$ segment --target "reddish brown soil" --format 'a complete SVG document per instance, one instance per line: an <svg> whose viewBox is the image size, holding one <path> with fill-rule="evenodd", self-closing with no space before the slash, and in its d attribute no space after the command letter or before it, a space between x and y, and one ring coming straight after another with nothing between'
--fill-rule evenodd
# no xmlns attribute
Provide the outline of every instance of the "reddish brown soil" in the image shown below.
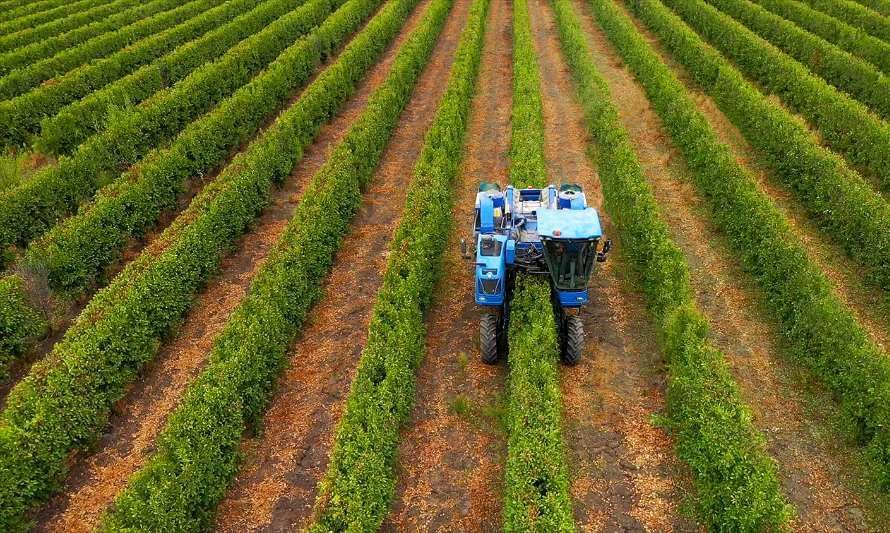
<svg viewBox="0 0 890 533"><path fill-rule="evenodd" d="M373 304L385 270L389 240L401 214L413 164L423 145L423 136L435 113L452 63L460 32L468 16L469 0L456 1L442 36L387 149L350 231L336 257L332 271L325 284L323 297L313 311L303 333L290 349L290 367L278 381L277 390L263 423L264 434L244 443L245 464L220 508L216 526L219 531L290 530L304 526L311 515L318 482L326 470L334 434L365 340ZM409 25L415 25L419 21L420 9Z"/></svg>
<svg viewBox="0 0 890 533"><path fill-rule="evenodd" d="M490 366L480 362L478 346L478 313L472 297L473 275L470 265L459 255L460 238L471 238L472 213L477 185L480 180L507 182L512 84L511 10L509 1L498 0L491 3L485 39L482 63L461 170L455 185L454 206L454 226L444 256L443 272L427 322L426 354L418 372L416 403L401 440L399 476L393 508L383 528L387 531L496 531L500 529L503 468L506 450L504 435L499 426L498 411L504 388L506 365Z"/></svg>
<svg viewBox="0 0 890 533"><path fill-rule="evenodd" d="M649 321L641 294L632 291L620 273L624 270L619 251L593 273L590 291L591 303L581 312L588 339L587 348L580 365L562 368L565 436L572 479L572 491L576 521L580 529L616 531L688 529L693 527L677 514L682 494L687 488L684 474L673 453L671 439L663 430L652 425L649 417L664 408L664 368L654 329ZM575 99L571 80L561 52L551 9L545 0L530 0L529 5L541 73L548 169L552 182L573 181L583 185L589 203L599 209L607 236L613 230L608 215L602 209L602 194L596 172L586 154L589 145L581 110Z"/></svg>
<svg viewBox="0 0 890 533"><path fill-rule="evenodd" d="M800 388L792 382L779 351L776 325L768 319L756 298L758 292L751 279L742 272L732 253L708 219L707 211L690 180L679 153L673 146L659 119L650 106L642 89L624 67L620 58L583 8L584 21L597 65L607 81L623 122L628 130L675 240L684 252L690 265L696 300L711 322L714 342L726 355L746 401L753 409L755 425L766 435L768 451L777 461L785 494L800 514L791 526L802 531L863 530L866 526L860 501L846 486L843 477L852 451L839 441L817 431L825 424L812 418Z"/></svg>
<svg viewBox="0 0 890 533"><path fill-rule="evenodd" d="M245 294L253 277L262 265L268 252L283 232L300 199L303 187L325 160L328 153L363 109L369 95L381 83L395 55L393 46L361 85L356 94L330 123L324 126L315 142L307 148L300 164L281 189L275 191L272 202L248 234L241 238L235 251L223 260L220 272L198 298L174 339L160 351L155 360L116 408L107 433L101 438L93 455L75 461L62 493L50 501L37 516L37 530L84 531L94 528L102 512L125 485L130 476L141 467L152 451L155 438L165 425L167 417L179 402L188 384L203 367L214 339ZM158 253L170 239L170 234L183 225L178 219L175 226L161 236L154 235L146 245L149 252ZM420 16L415 13L406 28L412 27ZM407 35L407 28L396 40L400 44ZM182 216L192 216L194 209L189 209Z"/></svg>

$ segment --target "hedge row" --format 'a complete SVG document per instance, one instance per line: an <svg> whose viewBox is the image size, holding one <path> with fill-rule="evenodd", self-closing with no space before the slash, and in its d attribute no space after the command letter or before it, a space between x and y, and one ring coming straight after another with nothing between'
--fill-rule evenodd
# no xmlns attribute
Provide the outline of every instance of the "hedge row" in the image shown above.
<svg viewBox="0 0 890 533"><path fill-rule="evenodd" d="M60 158L58 164L32 176L27 182L0 198L0 245L23 244L40 235L76 209L79 203L93 195L103 184L114 179L120 172L136 162L156 146L168 140L195 119L245 84L297 40L316 27L342 0L313 0L272 23L231 49L217 61L206 64L172 87L156 94L129 112L114 117L105 130L82 143L73 155Z"/></svg>
<svg viewBox="0 0 890 533"><path fill-rule="evenodd" d="M0 99L9 99L25 93L39 86L45 87L55 84L62 75L95 59L100 58L130 45L147 36L153 36L159 32L193 18L215 5L219 4L219 0L193 0L169 11L162 12L113 32L96 37L53 56L14 70L0 78Z"/></svg>
<svg viewBox="0 0 890 533"><path fill-rule="evenodd" d="M570 0L553 0L560 40L584 115L586 126L593 139L605 204L620 238L624 257L630 260L659 330L668 364L667 405L670 428L676 440L677 455L690 467L697 494L696 511L702 524L714 531L762 531L780 529L789 517L790 509L782 495L775 464L764 450L764 438L752 424L751 415L733 379L723 354L710 345L707 321L695 307L689 280L689 270L682 252L674 242L638 160L627 132L620 120L607 84L593 62L593 56Z"/></svg>
<svg viewBox="0 0 890 533"><path fill-rule="evenodd" d="M759 189L755 181L737 162L731 150L721 142L684 87L630 22L605 0L592 0L598 18L625 61L643 86L662 122L685 157L695 183L710 206L713 222L726 235L728 243L745 269L752 274L762 290L764 303L779 324L789 355L822 379L838 399L872 462L872 470L881 486L890 489L890 357L870 341L849 310L843 306L826 277L810 260L780 212Z"/></svg>
<svg viewBox="0 0 890 533"><path fill-rule="evenodd" d="M513 98L511 112L511 123L516 124L523 124L523 127L515 127L511 128L510 169L511 179L517 187L524 188L528 186L543 187L547 186L546 164L543 150L544 138L543 112L540 91L540 81L535 51L530 36L530 29L522 30L517 28L514 20L513 29L514 49L513 60ZM519 8L527 20L527 6L523 3ZM529 34L519 40L525 34Z"/></svg>
<svg viewBox="0 0 890 533"><path fill-rule="evenodd" d="M74 15L81 11L90 9L97 6L108 3L110 0L79 0L74 2L64 3L60 5L56 4L53 8L35 12L0 22L0 35L4 35L16 32L22 30L36 27L44 23Z"/></svg>
<svg viewBox="0 0 890 533"><path fill-rule="evenodd" d="M511 313L508 333L509 373L507 392L507 451L503 515L505 531L574 531L574 525L561 422L561 399L558 376L558 341L549 282L518 275L511 303ZM515 187L545 187L548 183L544 147L544 130L540 75L526 0L513 0L513 98L511 122L510 179Z"/></svg>
<svg viewBox="0 0 890 533"><path fill-rule="evenodd" d="M471 6L447 84L436 115L425 137L424 147L414 168L403 214L390 245L391 254L373 310L367 340L335 438L328 470L319 488L312 531L370 531L379 529L390 507L397 476L397 453L401 427L408 419L414 399L416 371L424 354L426 329L424 315L430 304L440 269L442 256L453 224L451 207L453 200L452 186L458 173L480 65L489 0L475 0Z"/></svg>
<svg viewBox="0 0 890 533"><path fill-rule="evenodd" d="M317 66L337 48L343 36L331 30L337 28L335 18L285 51L269 67L210 112L187 126L168 147L152 152L115 182L101 189L94 200L77 214L57 225L27 249L24 264L26 269L45 274L52 289L73 297L97 282L107 267L118 260L127 242L153 228L162 212L175 208L178 196L185 188L190 178L208 173L225 160L232 150L253 136L262 125L265 118L285 103L295 90L307 82ZM304 7L308 10L330 10L333 0L310 0Z"/></svg>
<svg viewBox="0 0 890 533"><path fill-rule="evenodd" d="M865 105L876 114L885 120L890 114L890 80L872 65L840 49L836 46L748 0L706 0L711 4L738 21L789 55L808 67L810 71L821 77L829 83Z"/></svg>
<svg viewBox="0 0 890 533"><path fill-rule="evenodd" d="M890 125L870 113L864 106L848 97L809 72L806 68L777 49L734 20L701 0L663 0L691 26L735 63L741 70L770 92L776 93L789 107L800 113L820 130L823 142L844 155L846 159L879 180L883 188L890 189Z"/></svg>
<svg viewBox="0 0 890 533"><path fill-rule="evenodd" d="M305 0L269 0L204 35L179 47L128 75L66 106L53 116L43 119L40 124L40 134L33 141L34 148L42 153L63 154L71 153L82 141L104 128L114 110L137 105L156 92L174 84L202 65L214 61L243 39L257 32L279 17L302 4Z"/></svg>
<svg viewBox="0 0 890 533"><path fill-rule="evenodd" d="M22 278L16 275L0 278L0 379L5 378L7 365L15 358L23 354L32 344L33 340L41 336L46 332L48 325L42 314L34 309L29 301Z"/></svg>
<svg viewBox="0 0 890 533"><path fill-rule="evenodd" d="M842 245L850 256L866 268L870 282L878 286L890 297L890 204L872 189L862 177L847 167L841 159L815 142L806 127L757 90L717 52L705 43L675 15L661 4L650 0L629 0L628 5L652 30L705 91L712 96L717 104L756 149L784 185L789 188L831 239Z"/></svg>
<svg viewBox="0 0 890 533"><path fill-rule="evenodd" d="M107 17L111 17L123 12L129 12L131 7L137 5L137 0L116 0L110 3L105 3L84 11L76 13L68 17L53 20L37 26L30 26L15 32L2 34L0 38L0 51L5 52L34 43L41 41L44 43L53 41L55 37L70 31L75 33L84 26ZM1 72L5 74L10 69L4 68ZM1 64L5 66L5 57Z"/></svg>
<svg viewBox="0 0 890 533"><path fill-rule="evenodd" d="M559 384L559 360L557 330L551 300L549 279L518 273L511 302L509 330L509 375L507 389L507 456L505 468L505 485L504 532L533 531L548 532L575 531L562 429L562 405Z"/></svg>
<svg viewBox="0 0 890 533"><path fill-rule="evenodd" d="M79 296L95 285L108 266L117 260L129 239L139 237L154 226L161 212L175 207L177 198L190 177L208 172L224 161L231 151L254 135L266 117L280 107L293 92L307 81L316 66L328 56L338 44L340 36L327 31L334 26L329 24L287 50L263 72L208 114L188 126L168 148L153 152L118 180L102 189L94 201L74 216L57 225L39 240L29 246L19 267L37 279L46 279L55 296L68 300ZM324 8L331 0L311 0L306 9ZM5 297L0 286L0 298Z"/></svg>
<svg viewBox="0 0 890 533"><path fill-rule="evenodd" d="M784 18L792 21L802 28L818 36L871 63L886 75L890 75L890 44L865 33L821 12L815 10L795 0L755 0L758 4Z"/></svg>
<svg viewBox="0 0 890 533"><path fill-rule="evenodd" d="M856 2L864 6L885 16L890 16L890 0L855 0Z"/></svg>
<svg viewBox="0 0 890 533"><path fill-rule="evenodd" d="M20 68L75 46L92 38L119 29L136 21L164 10L165 2L158 0L143 4L135 0L121 0L119 12L110 15L101 13L93 16L90 23L76 29L72 29L54 37L42 36L35 38L34 34L27 32L3 36L0 40L0 50L5 52L0 57L0 74L5 74L15 68Z"/></svg>
<svg viewBox="0 0 890 533"><path fill-rule="evenodd" d="M368 69L363 53L353 52L349 64L339 63L334 76L319 77L327 81L306 94L277 121L270 131L234 160L214 183L205 188L192 204L193 209L160 237L165 249L143 254L125 268L110 286L98 292L48 357L37 363L23 380L10 392L0 426L0 529L18 528L28 510L57 490L71 452L88 447L102 431L113 404L121 398L144 364L154 356L163 340L171 335L202 285L217 269L222 258L270 201L273 185L288 176L304 148ZM335 32L347 37L376 9L381 0L351 0L332 16L338 27Z"/></svg>
<svg viewBox="0 0 890 533"><path fill-rule="evenodd" d="M885 42L890 42L890 18L881 15L870 9L850 0L799 0L818 10L864 31L869 34L881 39Z"/></svg>
<svg viewBox="0 0 890 533"><path fill-rule="evenodd" d="M11 0L2 3L3 12L0 12L0 21L4 22L18 18L31 15L35 13L53 8L66 3L71 0L45 0L35 2L31 0Z"/></svg>
<svg viewBox="0 0 890 533"><path fill-rule="evenodd" d="M154 530L181 530L208 523L218 503L237 472L239 443L245 428L259 419L270 396L275 378L285 364L288 347L313 304L323 294L323 281L361 200L363 187L371 178L425 63L428 61L452 4L452 0L434 0L418 27L410 35L396 57L388 76L370 97L366 108L308 185L288 227L255 278L246 298L238 307L215 342L208 366L191 386L158 440L158 451L132 479L105 520L106 529L116 530L147 524ZM418 1L404 0L393 2L344 55L344 61L355 61L357 53L366 69L376 61ZM280 152L285 145L269 145L270 151ZM344 62L334 68L337 75L348 65ZM344 77L328 77L324 85Z"/></svg>
<svg viewBox="0 0 890 533"><path fill-rule="evenodd" d="M40 122L43 117L51 116L64 106L105 86L184 43L188 42L210 30L228 22L234 17L258 4L261 0L233 0L201 13L195 12L188 22L176 25L158 34L142 39L118 52L53 79L52 83L45 84L9 100L0 102L0 140L4 146L20 145L26 143L31 135L39 130ZM198 0L203 6L199 11L218 1L210 0ZM140 22L135 27L158 17L169 18L167 12ZM163 0L167 8L174 4L173 0ZM113 32L111 38L116 39Z"/></svg>

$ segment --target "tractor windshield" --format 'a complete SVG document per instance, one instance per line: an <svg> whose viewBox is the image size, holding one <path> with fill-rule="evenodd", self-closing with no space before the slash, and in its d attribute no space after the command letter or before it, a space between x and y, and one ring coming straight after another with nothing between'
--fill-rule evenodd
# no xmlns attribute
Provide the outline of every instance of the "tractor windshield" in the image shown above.
<svg viewBox="0 0 890 533"><path fill-rule="evenodd" d="M544 255L554 283L559 290L578 290L586 288L588 279L596 259L596 240L544 239Z"/></svg>

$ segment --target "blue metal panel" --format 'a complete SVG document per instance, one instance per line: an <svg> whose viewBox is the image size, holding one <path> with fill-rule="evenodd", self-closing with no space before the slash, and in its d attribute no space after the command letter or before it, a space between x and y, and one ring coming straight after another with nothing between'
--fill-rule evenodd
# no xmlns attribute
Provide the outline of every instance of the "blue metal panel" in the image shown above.
<svg viewBox="0 0 890 533"><path fill-rule="evenodd" d="M602 231L598 214L595 208L587 208L582 210L566 209L548 209L539 211L537 219L537 232L541 237L571 239L589 239L602 237Z"/></svg>
<svg viewBox="0 0 890 533"><path fill-rule="evenodd" d="M494 231L494 207L491 198L485 197L481 199L480 206L480 231L484 233L490 233Z"/></svg>
<svg viewBox="0 0 890 533"><path fill-rule="evenodd" d="M588 303L589 299L588 291L587 289L579 291L557 291L560 304L563 307L580 307Z"/></svg>
<svg viewBox="0 0 890 533"><path fill-rule="evenodd" d="M483 235L479 235L477 242L475 277L475 300L478 305L489 306L503 306L505 295L505 285L507 276L506 263L507 237L502 235L485 236L501 243L500 253L496 255L483 255L483 248L482 243ZM489 288L496 287L493 295L491 290L486 290L486 284ZM497 247L488 249L495 251Z"/></svg>
<svg viewBox="0 0 890 533"><path fill-rule="evenodd" d="M512 239L508 239L506 242L506 255L505 259L507 265L512 265L515 261L515 253L516 241Z"/></svg>

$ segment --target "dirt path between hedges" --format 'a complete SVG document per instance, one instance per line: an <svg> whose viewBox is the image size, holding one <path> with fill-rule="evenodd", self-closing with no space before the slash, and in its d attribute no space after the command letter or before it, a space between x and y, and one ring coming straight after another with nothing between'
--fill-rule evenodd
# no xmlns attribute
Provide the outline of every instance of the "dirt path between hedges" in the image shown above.
<svg viewBox="0 0 890 533"><path fill-rule="evenodd" d="M64 491L49 502L37 515L37 531L88 531L96 526L101 512L109 506L132 474L140 468L153 450L154 441L166 423L167 418L180 401L188 384L203 368L215 338L223 328L231 313L244 297L251 281L263 263L270 249L282 234L300 199L303 187L326 159L328 153L363 109L370 93L382 83L395 56L395 52L425 11L423 2L411 16L392 46L333 120L322 128L314 143L310 145L292 175L273 196L273 200L247 235L241 238L235 250L223 260L220 272L199 296L173 340L164 347L114 411L107 430L98 443L94 453L75 462L66 481Z"/></svg>
<svg viewBox="0 0 890 533"><path fill-rule="evenodd" d="M311 516L318 483L326 471L335 428L339 420L366 337L372 308L385 271L389 242L402 212L406 190L414 163L423 145L424 135L434 116L450 70L461 31L469 13L470 0L458 0L444 27L442 35L387 148L351 228L336 257L332 271L325 283L324 295L312 312L302 334L290 349L290 367L279 380L277 389L263 422L264 434L244 442L245 464L220 507L216 528L220 531L278 531L298 529L306 525Z"/></svg>
<svg viewBox="0 0 890 533"><path fill-rule="evenodd" d="M495 366L484 365L479 359L478 338L478 312L473 301L473 275L471 267L459 254L460 238L472 239L473 208L478 182L483 180L507 183L512 81L511 7L509 0L494 0L488 16L481 68L468 131L464 159L454 187L454 224L443 259L443 271L427 321L426 353L417 375L416 403L401 437L399 475L393 508L383 527L384 531L499 531L501 523L501 499L506 442L499 420L506 374L505 362Z"/></svg>
<svg viewBox="0 0 890 533"><path fill-rule="evenodd" d="M867 530L860 501L844 485L845 457L852 453L834 438L819 431L825 425L810 417L801 388L795 385L779 351L778 334L774 323L767 319L757 299L758 290L751 279L744 274L720 235L708 219L707 210L689 177L680 153L675 149L643 92L580 1L575 1L583 15L583 26L589 37L597 66L606 79L623 123L630 133L634 146L675 240L683 251L689 264L696 301L711 322L713 342L725 353L746 401L752 407L755 425L766 435L768 451L777 460L784 492L799 513L792 528L809 531Z"/></svg>
<svg viewBox="0 0 890 533"><path fill-rule="evenodd" d="M652 425L649 416L664 409L664 369L655 331L649 320L642 295L632 290L629 280L623 278L624 266L619 250L593 272L590 289L591 303L581 311L588 344L581 362L575 367L563 367L561 380L564 406L564 430L572 481L571 489L576 522L581 530L636 531L642 530L661 531L693 528L678 512L682 495L688 488L684 473L673 452L671 440L663 430ZM561 51L552 11L546 0L529 0L529 6L541 73L547 162L552 182L574 181L583 185L589 204L599 210L607 237L612 231L612 224L603 209L602 191L595 169L586 154L589 138L583 124L583 113L576 102L571 78Z"/></svg>

